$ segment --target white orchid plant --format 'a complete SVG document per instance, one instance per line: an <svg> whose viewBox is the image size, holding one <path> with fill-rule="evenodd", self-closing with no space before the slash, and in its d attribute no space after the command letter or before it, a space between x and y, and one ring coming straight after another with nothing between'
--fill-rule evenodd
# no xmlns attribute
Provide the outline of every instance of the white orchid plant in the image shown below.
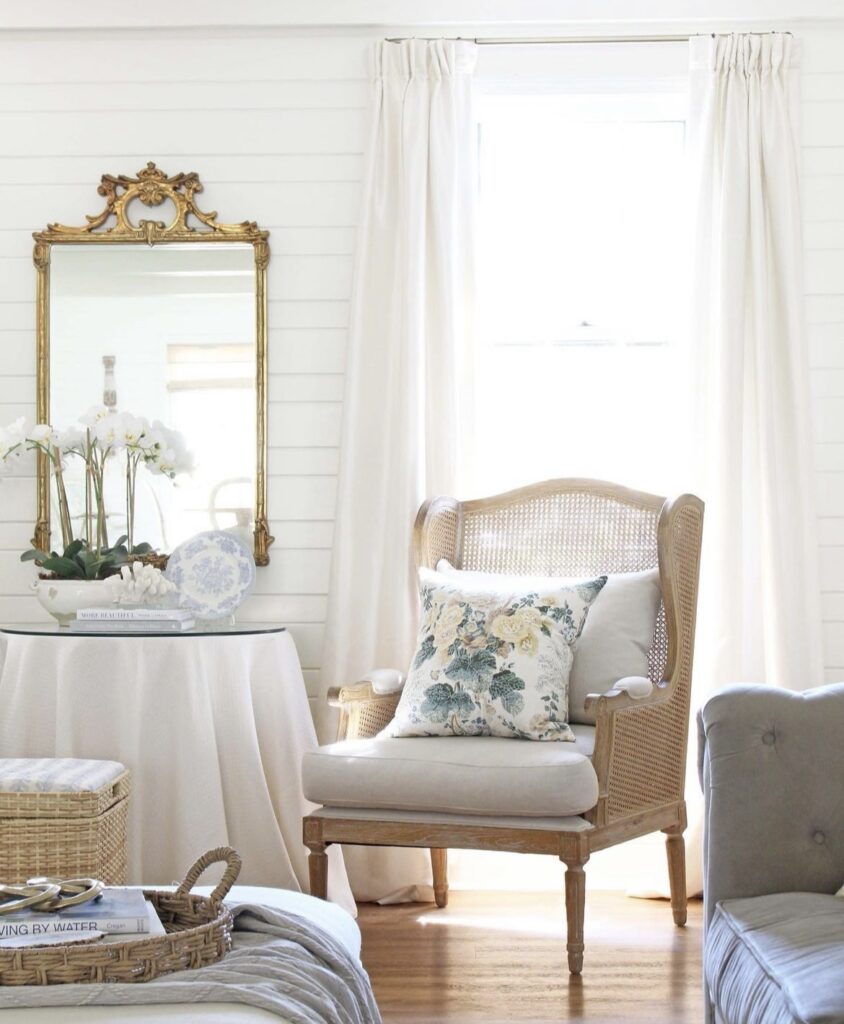
<svg viewBox="0 0 844 1024"><path fill-rule="evenodd" d="M138 470L142 465L147 472L173 478L193 470L193 459L181 435L158 421L150 422L143 417L111 411L104 406L93 408L74 426L61 431L42 423L28 429L23 418L0 430L0 474L34 451L44 454L55 480L63 553L47 552L34 548L22 553L21 560L35 560L44 570L62 578L101 579L113 574L133 556L145 555L152 550L148 543L135 543L135 501ZM121 460L125 474L126 534L110 545L104 487L106 467L115 460ZM64 475L72 458L83 460L85 476L85 510L80 537L75 537Z"/></svg>

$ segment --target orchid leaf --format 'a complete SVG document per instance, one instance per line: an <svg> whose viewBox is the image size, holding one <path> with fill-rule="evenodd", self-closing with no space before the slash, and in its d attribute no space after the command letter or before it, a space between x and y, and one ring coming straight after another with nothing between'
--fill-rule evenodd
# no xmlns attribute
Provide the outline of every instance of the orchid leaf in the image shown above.
<svg viewBox="0 0 844 1024"><path fill-rule="evenodd" d="M36 561L43 562L51 556L48 553L40 549L32 548L20 554L20 559L22 562L31 561Z"/></svg>
<svg viewBox="0 0 844 1024"><path fill-rule="evenodd" d="M79 578L83 576L83 569L78 565L76 561L62 557L50 557L41 564L45 570L56 573L59 577L66 578Z"/></svg>

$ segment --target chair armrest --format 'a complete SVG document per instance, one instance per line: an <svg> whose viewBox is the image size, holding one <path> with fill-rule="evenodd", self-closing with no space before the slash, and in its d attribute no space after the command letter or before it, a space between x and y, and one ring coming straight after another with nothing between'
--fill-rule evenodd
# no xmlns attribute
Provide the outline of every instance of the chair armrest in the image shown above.
<svg viewBox="0 0 844 1024"><path fill-rule="evenodd" d="M402 691L407 676L396 669L374 669L355 683L345 687L334 687L329 689L327 693L327 699L330 706L339 707L344 703L356 700L370 700L383 695L393 695Z"/></svg>
<svg viewBox="0 0 844 1024"><path fill-rule="evenodd" d="M707 921L720 900L789 891L834 893L844 881L844 861L839 854L844 847L844 683L801 692L760 685L732 685L711 698L698 714L700 768L706 805L704 844L704 889Z"/></svg>
<svg viewBox="0 0 844 1024"><path fill-rule="evenodd" d="M682 800L686 742L685 729L679 738L675 726L677 692L668 681L652 685L649 692L639 697L618 685L604 693L587 695L585 709L595 714L596 731L592 759L599 781L599 798L595 809L588 816L596 825L604 825Z"/></svg>
<svg viewBox="0 0 844 1024"><path fill-rule="evenodd" d="M374 670L361 680L348 686L328 689L327 697L329 705L339 709L341 713L338 728L338 740L368 738L375 735L388 725L393 718L406 677L397 670Z"/></svg>
<svg viewBox="0 0 844 1024"><path fill-rule="evenodd" d="M652 695L655 689L653 684L649 678L642 676L628 676L618 680L613 688L601 694L592 693L587 695L584 705L584 710L597 712L600 701L604 700L613 708L638 704ZM629 696L630 700L623 702L616 700L623 695Z"/></svg>

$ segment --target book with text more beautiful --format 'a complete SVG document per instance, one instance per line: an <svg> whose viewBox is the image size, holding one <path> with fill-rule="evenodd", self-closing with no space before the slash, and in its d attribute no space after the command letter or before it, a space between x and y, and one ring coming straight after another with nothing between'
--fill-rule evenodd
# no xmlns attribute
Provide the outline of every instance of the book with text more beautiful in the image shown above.
<svg viewBox="0 0 844 1024"><path fill-rule="evenodd" d="M47 912L26 909L0 917L0 938L64 933L71 934L96 930L103 933L148 933L150 929L150 919L143 891L139 889L106 888L99 900L53 912Z"/></svg>
<svg viewBox="0 0 844 1024"><path fill-rule="evenodd" d="M77 613L77 621L184 621L192 618L193 614L190 610L178 608L160 608L150 607L136 608L103 607L80 609Z"/></svg>

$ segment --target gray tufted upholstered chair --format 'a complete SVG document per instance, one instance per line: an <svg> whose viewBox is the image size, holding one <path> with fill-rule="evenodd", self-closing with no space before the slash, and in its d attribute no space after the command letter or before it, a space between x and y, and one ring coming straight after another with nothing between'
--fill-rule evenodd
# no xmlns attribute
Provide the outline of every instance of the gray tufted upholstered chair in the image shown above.
<svg viewBox="0 0 844 1024"><path fill-rule="evenodd" d="M699 768L706 801L704 852L705 884L705 985L708 1021L723 1024L781 1024L844 1021L844 899L834 895L844 884L844 683L797 693L767 686L733 685L711 698L699 714Z"/></svg>

